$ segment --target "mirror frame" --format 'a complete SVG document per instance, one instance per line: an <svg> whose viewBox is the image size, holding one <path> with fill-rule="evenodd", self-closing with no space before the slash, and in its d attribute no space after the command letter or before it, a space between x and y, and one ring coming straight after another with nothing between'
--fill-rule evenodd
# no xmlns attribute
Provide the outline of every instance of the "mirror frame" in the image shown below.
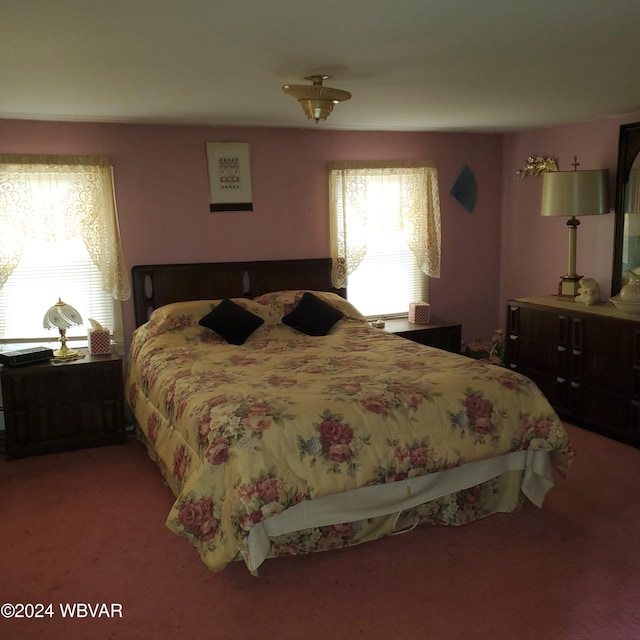
<svg viewBox="0 0 640 640"><path fill-rule="evenodd" d="M624 189L627 182L630 170L636 158L640 152L640 122L620 125L618 153L618 159L616 183L615 221L614 245L611 293L612 297L618 294L622 285L622 260L624 240Z"/></svg>

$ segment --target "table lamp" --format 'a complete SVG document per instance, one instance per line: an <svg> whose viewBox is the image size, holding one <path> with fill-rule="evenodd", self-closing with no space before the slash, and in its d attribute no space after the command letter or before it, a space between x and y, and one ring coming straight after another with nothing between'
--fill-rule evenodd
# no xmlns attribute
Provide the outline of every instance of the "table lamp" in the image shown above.
<svg viewBox="0 0 640 640"><path fill-rule="evenodd" d="M82 319L77 310L59 299L57 303L48 309L44 316L43 323L43 328L48 329L57 328L60 333L61 348L53 352L54 358L63 359L69 359L76 358L80 355L77 350L69 349L66 345L67 340L66 335L66 330L72 326L76 326L82 324Z"/></svg>
<svg viewBox="0 0 640 640"><path fill-rule="evenodd" d="M609 213L608 184L608 170L577 170L578 160L574 158L574 171L543 173L541 216L568 216L567 226L569 227L569 253L567 274L562 276L560 296L574 297L578 295L579 283L581 276L576 273L576 257L577 227L580 223L577 217L587 215Z"/></svg>

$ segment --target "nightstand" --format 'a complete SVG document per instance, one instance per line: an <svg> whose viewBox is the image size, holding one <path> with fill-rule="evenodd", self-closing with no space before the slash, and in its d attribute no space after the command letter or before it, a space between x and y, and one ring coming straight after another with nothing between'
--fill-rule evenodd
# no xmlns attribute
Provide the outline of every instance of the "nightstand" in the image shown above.
<svg viewBox="0 0 640 640"><path fill-rule="evenodd" d="M86 355L81 359L59 364L49 362L16 367L0 366L0 383L3 399L6 436L6 452L9 460L21 457L124 442L126 438L124 412L123 367L122 359L116 354L97 356Z"/></svg>
<svg viewBox="0 0 640 640"><path fill-rule="evenodd" d="M384 330L421 344L438 348L456 353L460 353L461 343L461 324L433 317L429 324L416 324L409 322L407 318L398 318L386 320Z"/></svg>

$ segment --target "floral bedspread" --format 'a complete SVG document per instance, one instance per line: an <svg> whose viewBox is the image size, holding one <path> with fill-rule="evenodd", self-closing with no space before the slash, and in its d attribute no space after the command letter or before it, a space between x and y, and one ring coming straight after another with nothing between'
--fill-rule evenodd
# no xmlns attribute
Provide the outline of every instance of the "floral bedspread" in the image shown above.
<svg viewBox="0 0 640 640"><path fill-rule="evenodd" d="M229 345L213 332L196 323L212 306L211 302L178 303L156 311L149 322L136 331L129 359L128 386L129 401L138 423L176 497L166 526L195 545L207 567L216 571L245 553L247 535L255 524L302 501L378 483L393 482L528 448L551 452L551 461L564 474L573 455L563 425L538 388L524 376L497 366L424 346L370 327L345 301L339 303L346 316L324 337L308 337L279 322L286 307L274 294L261 302L238 301L266 321L242 346Z"/></svg>

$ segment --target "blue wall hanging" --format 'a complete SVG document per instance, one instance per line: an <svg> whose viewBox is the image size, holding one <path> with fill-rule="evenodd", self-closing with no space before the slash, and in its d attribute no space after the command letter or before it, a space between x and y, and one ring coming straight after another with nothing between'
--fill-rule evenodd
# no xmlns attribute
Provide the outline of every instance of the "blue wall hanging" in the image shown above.
<svg viewBox="0 0 640 640"><path fill-rule="evenodd" d="M476 203L477 197L477 185L473 172L466 163L449 191L449 195L459 203L468 213L472 213Z"/></svg>

